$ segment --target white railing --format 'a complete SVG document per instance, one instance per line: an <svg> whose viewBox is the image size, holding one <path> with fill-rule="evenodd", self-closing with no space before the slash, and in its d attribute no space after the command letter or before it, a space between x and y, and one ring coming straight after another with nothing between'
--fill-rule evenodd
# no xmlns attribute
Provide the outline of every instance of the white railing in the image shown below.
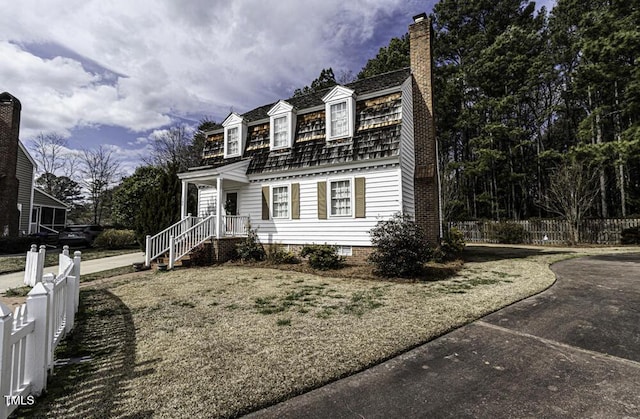
<svg viewBox="0 0 640 419"><path fill-rule="evenodd" d="M193 217L189 216L175 224L153 237L147 236L145 262L148 267L154 259L163 254L168 253L168 268L172 269L176 261L182 258L197 246L210 238L233 237L241 237L247 235L249 224L249 216L240 216L222 215L220 221L222 226L219 232L216 226L217 215L210 215L205 218Z"/></svg>
<svg viewBox="0 0 640 419"><path fill-rule="evenodd" d="M248 231L249 221L249 216L235 215L222 215L222 221L224 236L229 236L233 237L238 236L246 236Z"/></svg>
<svg viewBox="0 0 640 419"><path fill-rule="evenodd" d="M169 251L170 247L170 236L177 237L201 221L203 217L194 217L189 214L189 215L166 229L155 235L146 237L145 254L145 265L148 267L154 259Z"/></svg>
<svg viewBox="0 0 640 419"><path fill-rule="evenodd" d="M176 261L183 257L200 244L209 239L216 236L216 215L210 215L200 222L184 232L176 236L170 236L169 253L169 259L168 268L172 269Z"/></svg>
<svg viewBox="0 0 640 419"><path fill-rule="evenodd" d="M26 303L16 308L14 313L0 301L0 395L4 396L0 402L0 419L5 419L21 404L33 404L35 396L40 395L46 388L48 372L53 370L54 350L64 335L72 329L79 302L79 287L81 252L75 252L73 260L69 256L67 246L60 257L59 274L42 275L28 295Z"/></svg>

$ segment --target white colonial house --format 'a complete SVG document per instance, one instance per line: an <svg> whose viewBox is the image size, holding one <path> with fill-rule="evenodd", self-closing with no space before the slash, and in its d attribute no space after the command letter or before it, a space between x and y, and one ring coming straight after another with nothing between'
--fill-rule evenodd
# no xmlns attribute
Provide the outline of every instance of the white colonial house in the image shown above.
<svg viewBox="0 0 640 419"><path fill-rule="evenodd" d="M208 132L201 165L178 175L182 182L182 221L147 241L147 263L162 253L171 252L169 266L198 243L212 238L219 258L245 234L248 226L256 230L262 244L277 243L294 247L312 243L337 245L343 255L361 257L371 248L370 231L380 220L388 219L397 213L411 214L434 243L440 236L437 160L437 150L433 124L431 74L430 24L425 15L419 15L410 27L411 67L262 106L244 113L231 113L218 128ZM190 183L198 187L198 213L192 217L187 212L187 190Z"/></svg>

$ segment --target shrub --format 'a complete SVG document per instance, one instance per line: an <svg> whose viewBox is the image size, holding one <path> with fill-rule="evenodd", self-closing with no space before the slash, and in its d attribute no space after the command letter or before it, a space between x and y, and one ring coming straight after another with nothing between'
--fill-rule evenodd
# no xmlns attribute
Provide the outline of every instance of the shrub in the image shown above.
<svg viewBox="0 0 640 419"><path fill-rule="evenodd" d="M265 250L266 254L266 259L269 263L274 264L296 264L300 262L298 258L294 253L290 251L286 251L280 244L272 244L267 246Z"/></svg>
<svg viewBox="0 0 640 419"><path fill-rule="evenodd" d="M99 248L114 250L115 249L125 249L136 245L136 236L134 230L125 230L107 229L97 236L92 245Z"/></svg>
<svg viewBox="0 0 640 419"><path fill-rule="evenodd" d="M450 230L446 231L443 238L440 246L437 253L441 253L441 260L455 259L463 251L465 246L464 235L462 231L455 227L452 227Z"/></svg>
<svg viewBox="0 0 640 419"><path fill-rule="evenodd" d="M0 254L8 254L23 253L29 251L31 244L41 244L42 241L38 238L32 237L0 237Z"/></svg>
<svg viewBox="0 0 640 419"><path fill-rule="evenodd" d="M629 228L621 230L621 244L640 244L640 227L633 227Z"/></svg>
<svg viewBox="0 0 640 419"><path fill-rule="evenodd" d="M506 222L504 223L498 223L493 226L491 234L491 238L502 244L520 244L524 242L525 238L525 230L523 226L515 223Z"/></svg>
<svg viewBox="0 0 640 419"><path fill-rule="evenodd" d="M392 219L378 222L376 226L370 231L371 239L374 249L368 259L375 266L374 271L379 275L389 277L413 277L422 273L423 263L430 259L432 253L425 239L423 232L409 216L396 214Z"/></svg>
<svg viewBox="0 0 640 419"><path fill-rule="evenodd" d="M257 234L256 230L252 230L249 225L247 237L240 243L236 246L236 251L238 258L244 262L261 261L265 259L266 255L264 248L260 242Z"/></svg>
<svg viewBox="0 0 640 419"><path fill-rule="evenodd" d="M300 252L301 257L307 258L310 266L315 269L322 270L337 269L343 267L345 258L342 256L338 255L337 246L327 245L328 244L321 245L317 245L305 245Z"/></svg>

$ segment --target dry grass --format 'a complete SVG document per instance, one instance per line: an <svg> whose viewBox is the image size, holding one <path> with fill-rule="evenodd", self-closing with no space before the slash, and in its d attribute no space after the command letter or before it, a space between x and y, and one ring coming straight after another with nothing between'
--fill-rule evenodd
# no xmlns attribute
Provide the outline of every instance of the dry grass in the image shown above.
<svg viewBox="0 0 640 419"><path fill-rule="evenodd" d="M59 356L75 357L90 356L92 360L59 368L55 384L56 392L38 402L35 409L23 413L36 416L95 417L224 417L238 415L279 401L367 367L429 340L465 323L544 289L553 283L554 277L548 266L550 262L575 255L576 249L504 248L488 246L467 249L467 262L457 275L448 279L428 282L373 281L365 279L319 276L309 273L240 266L228 266L183 270L166 273L138 272L117 277L110 281L97 283L82 291L82 311L77 329ZM579 254L613 252L609 248L603 251L598 249L578 250Z"/></svg>

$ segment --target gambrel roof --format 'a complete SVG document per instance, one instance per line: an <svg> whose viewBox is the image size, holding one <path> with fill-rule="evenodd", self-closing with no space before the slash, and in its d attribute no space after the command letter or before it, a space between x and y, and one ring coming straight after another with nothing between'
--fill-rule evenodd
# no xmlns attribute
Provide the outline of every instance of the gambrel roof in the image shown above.
<svg viewBox="0 0 640 419"><path fill-rule="evenodd" d="M344 86L354 91L357 99L356 104L355 129L353 137L341 140L326 141L324 97L335 87L329 88L302 96L292 97L285 101L297 111L297 120L292 147L281 150L270 150L269 112L278 102L271 103L254 109L240 115L247 125L246 144L242 157L224 158L224 132L222 128L209 132L203 155L202 167L213 168L229 164L245 159L251 159L246 174L256 174L376 159L397 156L399 151L401 120L401 96L400 87L411 75L410 68L395 71L350 83Z"/></svg>

